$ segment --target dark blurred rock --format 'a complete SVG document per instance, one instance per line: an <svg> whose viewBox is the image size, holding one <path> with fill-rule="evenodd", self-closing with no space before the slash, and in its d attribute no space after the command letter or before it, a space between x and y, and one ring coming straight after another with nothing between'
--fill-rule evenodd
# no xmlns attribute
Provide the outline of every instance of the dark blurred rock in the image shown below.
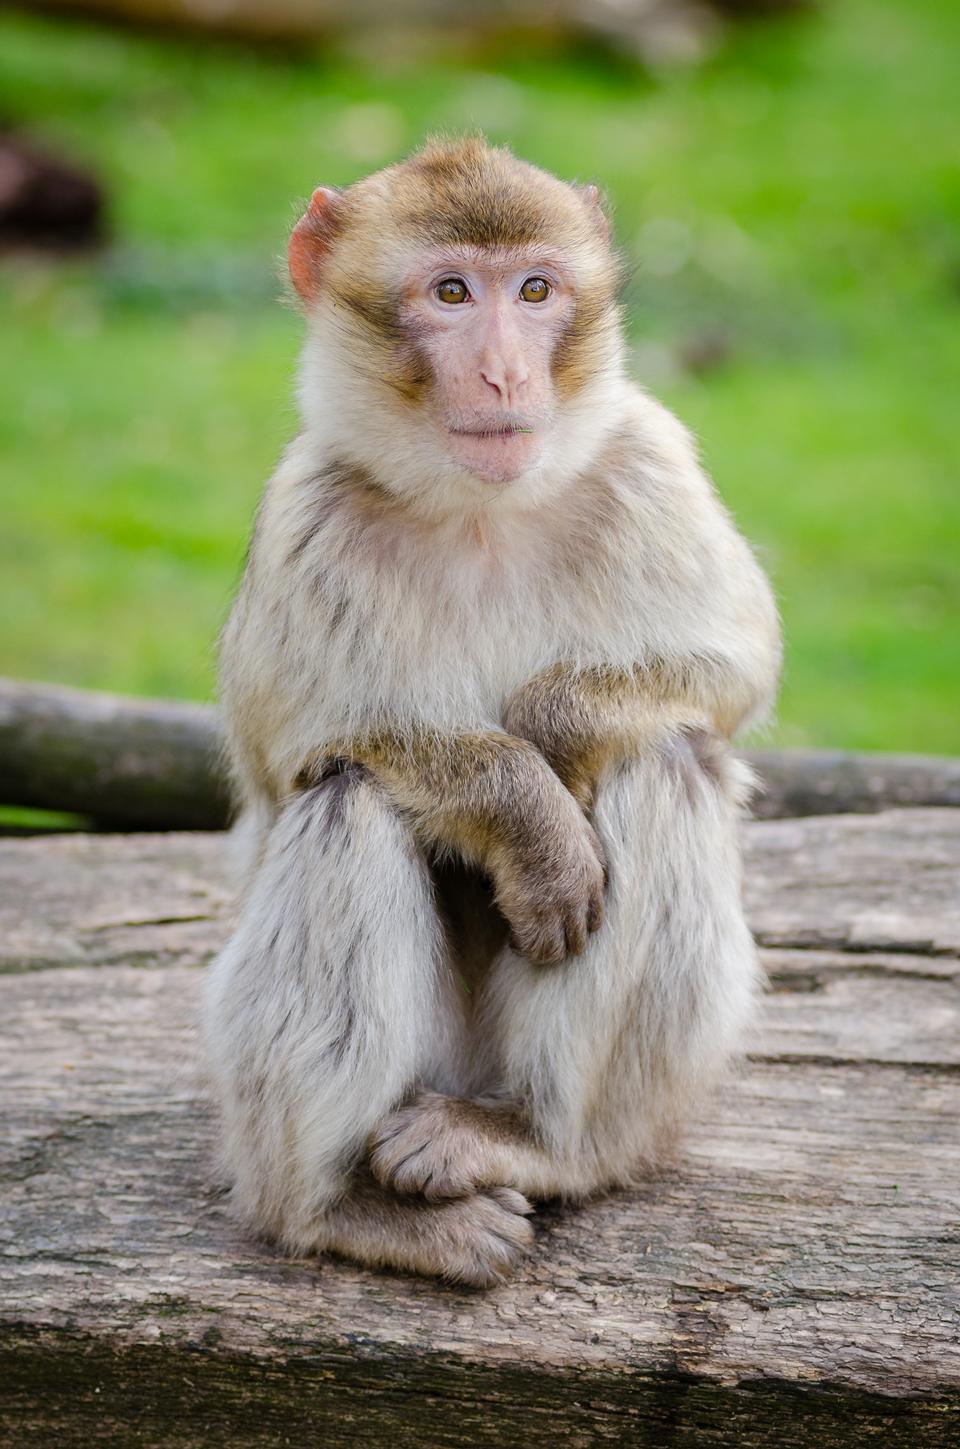
<svg viewBox="0 0 960 1449"><path fill-rule="evenodd" d="M84 250L98 244L104 238L104 195L102 186L92 175L20 135L10 131L0 131L0 248L7 250L39 250L57 252Z"/></svg>

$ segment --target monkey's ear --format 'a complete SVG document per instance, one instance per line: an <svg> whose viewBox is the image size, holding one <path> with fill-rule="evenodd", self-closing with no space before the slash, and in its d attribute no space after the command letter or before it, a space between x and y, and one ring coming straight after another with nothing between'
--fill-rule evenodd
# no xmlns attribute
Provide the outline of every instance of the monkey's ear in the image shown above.
<svg viewBox="0 0 960 1449"><path fill-rule="evenodd" d="M608 240L610 235L610 223L606 211L603 197L598 187L592 184L588 184L576 187L590 212L597 230L604 240Z"/></svg>
<svg viewBox="0 0 960 1449"><path fill-rule="evenodd" d="M302 300L307 303L315 301L320 293L325 261L342 221L342 193L335 188L319 187L314 191L307 211L294 228L288 245L288 263L291 279Z"/></svg>

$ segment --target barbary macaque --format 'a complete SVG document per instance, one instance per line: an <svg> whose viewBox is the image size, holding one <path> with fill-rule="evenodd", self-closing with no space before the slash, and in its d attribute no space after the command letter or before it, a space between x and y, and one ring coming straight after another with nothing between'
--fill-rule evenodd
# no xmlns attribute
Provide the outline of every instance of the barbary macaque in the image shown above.
<svg viewBox="0 0 960 1449"><path fill-rule="evenodd" d="M673 416L627 379L618 300L619 270L597 188L569 185L478 139L438 142L343 191L319 188L289 241L289 268L308 322L299 393L303 427L268 486L256 520L245 576L222 641L222 693L249 865L236 930L212 970L205 1003L206 1049L224 1122L224 1161L241 1218L292 1254L331 1250L360 1261L486 1286L505 1277L531 1242L530 1199L574 1199L639 1180L738 1045L758 988L757 956L741 910L738 824L750 779L728 745L734 732L766 715L775 694L780 652L776 611L763 573L703 474L689 436Z"/></svg>

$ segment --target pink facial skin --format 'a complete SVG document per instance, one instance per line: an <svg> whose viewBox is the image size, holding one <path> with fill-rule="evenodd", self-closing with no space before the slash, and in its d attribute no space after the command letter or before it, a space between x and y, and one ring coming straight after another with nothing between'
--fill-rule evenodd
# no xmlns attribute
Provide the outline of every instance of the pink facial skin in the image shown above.
<svg viewBox="0 0 960 1449"><path fill-rule="evenodd" d="M404 292L403 319L430 365L434 382L429 408L451 459L481 480L500 485L510 483L538 462L556 404L551 368L553 352L574 308L574 293L569 271L557 257L547 260L533 252L492 255L463 251L430 258L409 277ZM463 284L464 301L442 300L446 283ZM548 288L543 300L530 300L530 294L541 292L540 281Z"/></svg>

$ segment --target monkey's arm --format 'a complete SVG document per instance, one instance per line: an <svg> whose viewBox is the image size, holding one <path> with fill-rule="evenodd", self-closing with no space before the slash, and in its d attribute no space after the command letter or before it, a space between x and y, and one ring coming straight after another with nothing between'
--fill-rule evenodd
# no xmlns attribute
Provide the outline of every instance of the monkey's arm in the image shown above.
<svg viewBox="0 0 960 1449"><path fill-rule="evenodd" d="M670 726L702 731L707 736L729 737L761 702L761 690L723 667L722 662L705 657L674 665L663 661L627 669L607 665L580 669L558 663L527 682L509 700L503 717L506 730L533 743L583 809L589 809L599 775L604 768L639 753L655 734Z"/></svg>
<svg viewBox="0 0 960 1449"><path fill-rule="evenodd" d="M549 963L583 951L589 934L602 924L605 863L601 843L577 804L532 743L503 732L448 733L414 731L402 733L380 732L349 740L334 741L313 756L298 781L307 788L344 761L366 766L381 782L396 804L408 814L423 845L450 849L491 875L498 904L511 925L514 947L537 962Z"/></svg>

